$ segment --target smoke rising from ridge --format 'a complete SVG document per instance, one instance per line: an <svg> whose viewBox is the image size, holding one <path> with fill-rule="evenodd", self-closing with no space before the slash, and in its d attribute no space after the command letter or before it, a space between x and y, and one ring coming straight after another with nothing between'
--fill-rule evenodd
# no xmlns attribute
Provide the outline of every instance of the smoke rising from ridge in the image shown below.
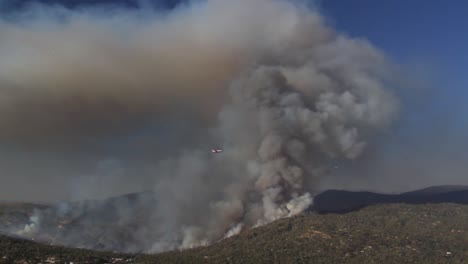
<svg viewBox="0 0 468 264"><path fill-rule="evenodd" d="M151 221L138 226L132 241L139 240L138 249L150 252L208 244L248 228L300 213L310 205L322 179L326 178L331 164L337 160L355 160L364 152L370 138L390 125L398 113L399 103L389 90L391 68L383 55L366 41L347 37L326 26L318 12L299 2L280 0L253 0L245 1L207 0L182 7L167 14L155 13L140 16L138 11L93 12L39 7L11 22L0 22L0 85L1 89L0 142L18 148L47 150L72 156L77 167L89 165L91 153L111 153L136 166L143 164L147 176L141 185L153 184L157 203L153 208ZM197 125L188 127L183 139L176 139L169 147L148 151L143 146L159 139L169 128L151 130L151 124L164 125L163 120L169 116L178 116ZM149 127L141 146L134 148L134 152L112 151L126 136L140 133ZM107 167L122 185L131 184L141 179L126 175L124 166L115 160ZM215 144L226 150L221 155L213 155L208 150ZM120 210L123 218L128 220L130 210ZM125 245L124 250L135 250L135 245ZM110 176L108 188L114 189Z"/></svg>

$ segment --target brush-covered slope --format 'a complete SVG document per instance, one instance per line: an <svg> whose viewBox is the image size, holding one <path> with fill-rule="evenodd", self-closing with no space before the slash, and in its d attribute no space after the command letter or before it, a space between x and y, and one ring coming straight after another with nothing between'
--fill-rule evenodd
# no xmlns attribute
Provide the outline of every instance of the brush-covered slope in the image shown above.
<svg viewBox="0 0 468 264"><path fill-rule="evenodd" d="M87 250L67 248L41 244L33 241L2 235L0 233L0 264L19 264L58 263L72 263L79 264L77 263L97 264L110 263L114 264L133 263L135 256L127 254L128 255L103 252L96 252Z"/></svg>
<svg viewBox="0 0 468 264"><path fill-rule="evenodd" d="M451 204L412 205L400 204L370 206L361 210L345 214L329 214L321 215L317 214L301 215L287 219L282 219L269 225L246 231L237 236L222 241L212 246L177 253L173 252L160 255L155 258L165 263L175 263L183 260L189 264L191 259L200 261L200 263L426 263L468 263L468 206Z"/></svg>
<svg viewBox="0 0 468 264"><path fill-rule="evenodd" d="M239 235L221 241L211 246L182 251L171 252L155 255L117 255L41 245L21 240L0 238L0 257L10 261L5 263L16 263L10 260L25 260L29 263L44 263L48 259L55 259L63 263L67 261L77 263L125 263L181 263L385 263L468 263L468 206L453 204L410 205L405 204L372 205L361 210L345 214L303 214L295 217L278 220L268 225L245 231Z"/></svg>

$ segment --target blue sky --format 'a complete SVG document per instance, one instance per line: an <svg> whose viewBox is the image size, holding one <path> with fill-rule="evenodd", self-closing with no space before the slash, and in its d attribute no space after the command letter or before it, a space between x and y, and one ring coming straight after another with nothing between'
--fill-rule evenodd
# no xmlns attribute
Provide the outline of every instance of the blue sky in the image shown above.
<svg viewBox="0 0 468 264"><path fill-rule="evenodd" d="M412 77L416 88L411 85L402 88L411 91L402 93L403 110L398 123L391 130L385 144L380 145L381 150L371 163L376 163L375 168L366 167L364 171L357 170L356 174L367 173L382 176L375 178L388 186L403 189L412 184L416 187L438 184L466 184L466 157L468 153L468 103L468 1L460 0L333 0L317 0L317 4L322 13L334 28L353 37L364 38L380 49L408 75Z"/></svg>
<svg viewBox="0 0 468 264"><path fill-rule="evenodd" d="M451 125L467 125L463 117L467 112L466 99L468 95L468 2L463 0L442 1L438 0L388 0L384 1L364 0L343 1L339 0L321 0L317 2L322 12L334 27L354 37L359 37L367 39L376 46L383 50L391 59L416 72L423 72L421 78L425 79L432 96L437 96L437 102L432 101L421 109L428 115L442 115L456 123ZM415 70L412 66L420 68Z"/></svg>
<svg viewBox="0 0 468 264"><path fill-rule="evenodd" d="M318 3L323 12L338 29L343 30L354 36L365 37L394 56L401 60L428 60L446 66L468 66L468 55L467 51L468 35L467 29L468 23L468 2L461 0L442 1L438 0L389 0L385 1L365 0L342 1L338 0L322 0ZM462 73L461 69L455 69L457 73ZM464 64L455 64L459 62Z"/></svg>

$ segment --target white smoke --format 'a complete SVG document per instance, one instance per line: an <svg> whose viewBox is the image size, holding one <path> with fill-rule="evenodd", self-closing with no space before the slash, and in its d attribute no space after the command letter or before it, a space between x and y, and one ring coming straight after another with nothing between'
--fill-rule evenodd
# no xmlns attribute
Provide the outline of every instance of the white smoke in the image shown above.
<svg viewBox="0 0 468 264"><path fill-rule="evenodd" d="M398 113L398 101L387 88L391 71L384 56L364 40L349 38L328 28L315 10L297 1L275 0L206 0L165 15L139 19L132 14L99 19L89 14L66 14L68 22L63 25L47 19L40 26L0 24L0 53L4 58L0 63L0 85L12 90L2 95L2 108L0 124L11 129L0 133L1 140L14 139L20 144L50 139L52 143L66 149L88 136L111 136L136 127L135 123L158 118L177 108L191 112L192 117L204 124L203 130L206 135L197 147L176 146L178 154L157 161L150 174L154 182L158 205L153 213L157 223L140 228L158 235L144 238L144 250L152 252L205 245L238 233L243 229L268 223L277 219L302 213L311 203L332 160L359 158L373 134L390 125ZM211 144L223 145L223 154L210 154Z"/></svg>
<svg viewBox="0 0 468 264"><path fill-rule="evenodd" d="M212 157L200 153L197 160L193 160L196 154L188 154L187 158L177 160L173 165L176 169L168 173L169 178L178 177L169 186L174 192L181 191L184 197L196 197L199 190L205 197L211 193L215 196L221 196L221 203L211 201L209 206L203 210L204 218L212 224L202 223L203 228L196 226L198 241L212 241L222 236L232 226L255 226L300 213L312 203L311 193L306 192L317 190L319 179L326 176L320 170L329 160L341 158L356 159L366 147L365 135L388 124L394 116L396 110L395 99L383 90L383 86L367 72L355 71L352 76L361 82L355 83L349 80L349 86L339 87L335 90L329 89L310 97L293 86L294 79L288 80L284 73L286 67L280 63L281 67L272 65L255 67L235 81L230 89L232 101L222 109L220 116L219 137L224 139L225 155ZM196 182L203 186L192 186L187 190L181 190L179 181ZM330 79L345 78L334 71L330 71ZM190 202L197 208L204 207L196 203L197 198L190 198ZM314 69L310 62L305 66L300 65L294 67L306 67ZM193 233L190 233L190 241L193 241Z"/></svg>
<svg viewBox="0 0 468 264"><path fill-rule="evenodd" d="M25 224L24 228L15 232L17 235L29 237L36 235L39 230L41 222L41 213L39 210L35 209L32 214L29 218L29 223Z"/></svg>
<svg viewBox="0 0 468 264"><path fill-rule="evenodd" d="M323 25L318 14L287 1L262 1L227 3L223 1L213 1L217 4L224 4L232 10L232 5L242 9L243 23L251 24L252 31L258 27L258 43L262 43L261 33L270 28L281 29L266 38L271 38L261 50L260 56L230 84L228 103L221 109L215 134L224 144L224 155L213 156L203 153L203 149L188 153L172 161L167 174L169 181L163 184L165 191L156 192L183 215L170 215L169 219L192 218L193 226L183 239L182 247L200 245L214 241L233 232L238 233L242 227L255 226L300 213L312 203L311 191L317 190L321 178L327 176L323 172L332 159L357 159L365 149L367 138L376 130L385 128L396 117L398 102L385 88L386 83L387 65L382 55L365 41L350 39L335 33ZM247 15L257 4L262 6L252 18ZM197 208L199 215L193 212L184 216L185 207ZM174 196L166 194L169 189Z"/></svg>

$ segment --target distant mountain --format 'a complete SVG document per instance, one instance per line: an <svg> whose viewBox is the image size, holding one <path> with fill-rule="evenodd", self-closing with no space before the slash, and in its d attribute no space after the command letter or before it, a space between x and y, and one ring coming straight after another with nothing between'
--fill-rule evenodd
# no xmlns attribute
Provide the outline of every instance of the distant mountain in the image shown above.
<svg viewBox="0 0 468 264"><path fill-rule="evenodd" d="M361 209L370 205L379 204L397 203L416 204L443 203L447 203L468 204L468 186L435 186L419 190L397 194L384 194L369 192L358 192L339 190L327 190L314 197L314 203L311 210L321 213L344 213Z"/></svg>
<svg viewBox="0 0 468 264"><path fill-rule="evenodd" d="M445 193L461 191L465 191L468 190L468 186L460 185L444 185L440 186L433 186L418 190L409 192L402 193L402 195L409 196L415 195L416 196L427 194L428 195L438 194Z"/></svg>

